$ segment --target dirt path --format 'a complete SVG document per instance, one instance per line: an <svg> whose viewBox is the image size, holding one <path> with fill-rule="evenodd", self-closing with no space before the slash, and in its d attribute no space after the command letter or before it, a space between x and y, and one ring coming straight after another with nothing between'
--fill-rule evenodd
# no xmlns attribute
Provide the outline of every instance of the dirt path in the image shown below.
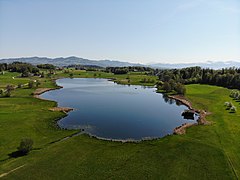
<svg viewBox="0 0 240 180"><path fill-rule="evenodd" d="M63 138L57 140L49 143L49 145L52 144L58 143L59 142L66 141L66 140L71 138L77 136L81 135L85 133L84 131L80 131L80 132L75 133ZM23 164L25 165L22 165L5 173L1 174L0 173L0 178L4 177L17 170L25 166L27 164Z"/></svg>
<svg viewBox="0 0 240 180"><path fill-rule="evenodd" d="M81 135L85 133L84 131L79 131L81 132L77 132L68 136L62 138L55 141L48 143L50 144L54 144L60 142L68 140L67 139Z"/></svg>
<svg viewBox="0 0 240 180"><path fill-rule="evenodd" d="M8 175L9 174L25 166L25 164L23 165L18 167L14 169L13 169L6 173L0 174L0 178L1 178Z"/></svg>

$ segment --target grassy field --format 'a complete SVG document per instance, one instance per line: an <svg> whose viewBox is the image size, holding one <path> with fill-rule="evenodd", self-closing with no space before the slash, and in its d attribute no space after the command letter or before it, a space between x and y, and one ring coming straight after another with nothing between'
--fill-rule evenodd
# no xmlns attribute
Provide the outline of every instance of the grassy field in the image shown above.
<svg viewBox="0 0 240 180"><path fill-rule="evenodd" d="M234 102L229 96L230 90L216 86L200 85L187 85L187 98L191 100L195 108L205 109L213 113L206 118L213 124L205 126L195 126L188 129L185 135L174 135L151 141L144 141L140 143L128 143L112 142L99 140L83 135L73 137L63 141L56 141L77 132L55 128L54 121L63 116L63 113L49 111L48 109L56 105L55 102L41 100L33 98L31 94L35 89L19 89L15 90L11 98L0 98L0 178L3 173L11 172L2 178L10 179L150 179L238 179L240 175L240 113L229 113L224 106L224 101L232 101L236 107L240 108L239 102ZM115 78L116 81L122 83L128 83L128 78L132 84L141 84L143 78L153 78L139 73L135 73L127 75L116 75L100 72L95 72L73 71L74 76L79 77L88 77ZM34 141L34 149L29 155L17 158L8 158L8 154L16 150L20 140L22 137L31 137ZM44 77L41 81L41 87L54 87L54 82ZM53 78L64 77L69 77L69 74L63 73L57 73ZM153 85L153 83L147 83L143 85Z"/></svg>
<svg viewBox="0 0 240 180"><path fill-rule="evenodd" d="M12 85L25 84L29 82L29 79L25 78L19 78L17 77L21 74L20 73L14 72L5 72L5 74L4 75L0 75L0 88L5 88L7 84Z"/></svg>
<svg viewBox="0 0 240 180"><path fill-rule="evenodd" d="M69 78L72 73L74 77L85 78L102 78L113 79L113 81L118 83L121 84L144 85L142 86L154 86L157 81L157 77L155 76L149 76L147 75L143 72L131 72L127 74L120 75L116 75L112 73L108 73L99 71L93 71L77 70L69 69L69 73L65 73L62 71L52 76L54 78L66 77ZM146 82L143 82L144 79L146 79Z"/></svg>

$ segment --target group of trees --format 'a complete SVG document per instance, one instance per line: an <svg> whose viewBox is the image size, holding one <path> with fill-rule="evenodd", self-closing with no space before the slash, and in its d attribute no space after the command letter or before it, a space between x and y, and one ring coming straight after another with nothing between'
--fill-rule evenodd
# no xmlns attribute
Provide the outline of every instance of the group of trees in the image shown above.
<svg viewBox="0 0 240 180"><path fill-rule="evenodd" d="M234 99L233 100L237 101L238 103L240 100L240 91L236 90L232 90L230 94L230 97ZM237 108L230 102L225 102L226 109L229 110L231 111L229 112L236 112L237 110Z"/></svg>
<svg viewBox="0 0 240 180"><path fill-rule="evenodd" d="M148 73L150 72L154 72L154 69L153 69L149 67L133 66L129 66L127 67L106 67L106 72L110 72L116 74L127 74L129 72L144 72Z"/></svg>
<svg viewBox="0 0 240 180"><path fill-rule="evenodd" d="M28 89L29 87L30 89L35 87L38 88L40 84L41 84L39 80L32 80L34 81L29 81L28 85Z"/></svg>
<svg viewBox="0 0 240 180"><path fill-rule="evenodd" d="M8 85L7 84L6 89L0 89L0 97L10 97L11 95L11 91L13 91L15 89L13 85Z"/></svg>
<svg viewBox="0 0 240 180"><path fill-rule="evenodd" d="M168 81L172 79L177 82L184 84L200 83L205 84L216 85L229 88L235 88L240 89L240 68L224 68L220 70L215 70L207 68L195 67L188 67L190 68L176 69L172 69L158 70L157 69L156 74L159 78L159 80L164 81Z"/></svg>
<svg viewBox="0 0 240 180"><path fill-rule="evenodd" d="M50 69L55 70L56 68L57 67L52 64L38 64L37 67L41 69Z"/></svg>
<svg viewBox="0 0 240 180"><path fill-rule="evenodd" d="M9 64L5 63L1 63L0 66L0 71L4 71L17 72L21 73L21 76L24 77L28 77L33 74L34 75L38 75L39 73L39 69L35 66L31 64L27 63L19 62L14 62Z"/></svg>
<svg viewBox="0 0 240 180"><path fill-rule="evenodd" d="M65 66L65 68L69 69L70 68L74 68L76 70L82 70L91 71L95 71L104 70L104 68L96 65L87 65L73 64L74 65Z"/></svg>
<svg viewBox="0 0 240 180"><path fill-rule="evenodd" d="M186 91L186 89L184 85L179 82L175 82L175 81L171 79L171 80L163 82L164 83L159 83L158 85L158 89L159 89L163 90L168 93L174 91L178 94L185 95Z"/></svg>
<svg viewBox="0 0 240 180"><path fill-rule="evenodd" d="M110 73L119 74L127 74L129 71L130 70L126 67L107 67L106 70L106 72Z"/></svg>
<svg viewBox="0 0 240 180"><path fill-rule="evenodd" d="M143 83L154 83L156 81L154 79L150 78L144 78L140 81Z"/></svg>
<svg viewBox="0 0 240 180"><path fill-rule="evenodd" d="M5 91L4 89L0 89L0 97L10 97L11 96L11 92L15 89L13 85L7 85Z"/></svg>

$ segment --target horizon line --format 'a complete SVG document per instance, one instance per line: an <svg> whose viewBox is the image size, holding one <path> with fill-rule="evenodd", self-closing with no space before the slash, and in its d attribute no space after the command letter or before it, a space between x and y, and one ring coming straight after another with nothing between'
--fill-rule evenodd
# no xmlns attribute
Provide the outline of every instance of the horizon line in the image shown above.
<svg viewBox="0 0 240 180"><path fill-rule="evenodd" d="M73 55L68 55L70 56L57 56L53 57L41 56L30 56L14 57L0 58L0 61L3 60L19 59L24 58L43 58L54 59L63 58L65 59L73 57L78 58L79 58L92 61L114 61L130 63L134 64L147 65L164 64L182 64L196 64L211 63L216 62L214 63L221 62L219 63L234 62L240 62L240 59L232 60L209 60L198 62L177 62L173 63L155 62L145 63L137 62L133 62L126 60L107 59L90 59Z"/></svg>

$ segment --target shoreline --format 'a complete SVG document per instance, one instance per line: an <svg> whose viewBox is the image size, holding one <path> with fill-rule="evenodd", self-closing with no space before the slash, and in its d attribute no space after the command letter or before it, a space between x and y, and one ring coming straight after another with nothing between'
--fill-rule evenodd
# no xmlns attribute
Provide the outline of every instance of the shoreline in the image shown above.
<svg viewBox="0 0 240 180"><path fill-rule="evenodd" d="M83 134L85 134L89 136L91 138L93 138L104 141L118 142L125 143L139 143L145 141L157 140L170 135L172 134L168 134L162 137L144 137L140 139L134 139L130 138L126 139L114 139L101 137L94 135L90 134L92 133L84 132L83 130Z"/></svg>
<svg viewBox="0 0 240 180"><path fill-rule="evenodd" d="M189 109L194 111L194 112L199 114L199 118L197 119L197 123L185 123L180 126L176 127L173 131L174 131L173 134L181 135L186 133L186 129L193 126L200 125L207 125L211 123L207 121L206 118L207 115L212 114L203 110L195 109L192 107L192 103L183 96L181 95L169 95L168 97L172 99L176 100L180 102L189 108Z"/></svg>
<svg viewBox="0 0 240 180"><path fill-rule="evenodd" d="M116 142L120 142L125 143L129 142L136 143L148 140L153 140L160 139L167 136L172 135L182 135L186 133L186 129L193 126L200 125L205 125L210 124L205 118L206 116L210 114L211 113L208 113L203 110L199 110L195 109L192 107L192 103L183 96L181 95L168 95L169 98L176 100L180 102L191 110L199 114L199 118L197 119L197 123L185 123L173 129L173 130L172 134L168 134L162 137L149 137L143 138L139 140L131 139L115 139L99 137L86 132L85 133L83 129L82 131L84 135L85 134L89 135L89 137L94 138L101 140ZM56 85L56 88L40 88L36 89L33 93L33 97L36 98L43 100L51 101L51 100L40 97L40 95L44 93L49 91L64 88L61 86ZM73 109L75 108L65 107L58 107L58 105L55 107L49 108L50 111L57 111L65 113L67 116L68 112L75 110ZM56 125L61 129L64 129L60 127L56 121ZM108 80L114 82L113 79L109 78ZM52 80L56 82L57 79ZM62 78L57 78L60 79Z"/></svg>
<svg viewBox="0 0 240 180"><path fill-rule="evenodd" d="M40 95L44 93L49 91L63 88L62 86L58 86L55 88L37 88L33 93L33 97L38 99L50 101L52 100L42 98ZM48 109L51 111L57 111L62 112L66 114L69 112L74 110L74 108L66 107L60 107L57 105L56 107L52 107Z"/></svg>

